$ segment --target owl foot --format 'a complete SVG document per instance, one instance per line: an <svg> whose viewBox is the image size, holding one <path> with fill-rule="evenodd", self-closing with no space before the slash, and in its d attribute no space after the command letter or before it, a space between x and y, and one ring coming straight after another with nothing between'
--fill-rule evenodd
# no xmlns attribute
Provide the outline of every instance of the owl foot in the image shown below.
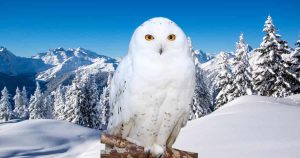
<svg viewBox="0 0 300 158"><path fill-rule="evenodd" d="M149 147L144 147L144 151L147 155L147 157L150 157L151 155L151 151L150 153L151 149L151 146L147 146Z"/></svg>
<svg viewBox="0 0 300 158"><path fill-rule="evenodd" d="M160 145L156 144L153 144L150 150L151 154L157 157L158 158L163 158L164 152L164 147Z"/></svg>
<svg viewBox="0 0 300 158"><path fill-rule="evenodd" d="M146 153L150 153L151 147L152 146L147 146L149 147L144 147L144 152Z"/></svg>

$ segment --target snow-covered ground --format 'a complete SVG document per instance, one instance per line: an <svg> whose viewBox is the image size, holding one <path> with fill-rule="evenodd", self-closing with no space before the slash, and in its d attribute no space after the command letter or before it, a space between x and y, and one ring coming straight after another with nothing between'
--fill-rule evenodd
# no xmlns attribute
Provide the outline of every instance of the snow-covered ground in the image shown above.
<svg viewBox="0 0 300 158"><path fill-rule="evenodd" d="M190 122L182 129L178 138L174 146L176 148L189 151L198 152L199 157L208 158L300 158L300 95L296 95L292 97L282 99L254 96L247 96L239 98L225 105L209 115Z"/></svg>
<svg viewBox="0 0 300 158"><path fill-rule="evenodd" d="M209 115L193 121L188 122L187 126L182 129L174 147L180 149L199 153L199 157L208 158L283 158L300 158L300 94L295 96L282 99L254 96L247 96L239 98L225 105ZM99 131L79 126L74 124L61 121L51 120L28 120L24 121L12 121L4 123L0 123L0 157L27 157L88 158L99 157L100 151L104 146L99 143Z"/></svg>
<svg viewBox="0 0 300 158"><path fill-rule="evenodd" d="M98 158L100 155L100 151L101 145L99 141L99 131L87 128L70 123L61 121L53 120L27 120L18 122L16 120L4 123L0 123L0 158L17 157L45 157L66 158L64 157L73 158L91 158L95 157Z"/></svg>

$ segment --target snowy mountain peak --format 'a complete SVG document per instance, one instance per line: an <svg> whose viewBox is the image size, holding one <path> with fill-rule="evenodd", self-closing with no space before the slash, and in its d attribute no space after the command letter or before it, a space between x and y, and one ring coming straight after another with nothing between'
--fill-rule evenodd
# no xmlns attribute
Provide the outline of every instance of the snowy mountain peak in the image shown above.
<svg viewBox="0 0 300 158"><path fill-rule="evenodd" d="M51 51L52 50L53 51L57 51L55 52L60 51L64 51L66 50L62 47L60 47L53 49L48 49Z"/></svg>
<svg viewBox="0 0 300 158"><path fill-rule="evenodd" d="M81 47L79 47L75 49L77 50L75 51L87 51L87 50Z"/></svg>
<svg viewBox="0 0 300 158"><path fill-rule="evenodd" d="M6 48L2 46L0 48L0 57L2 58L6 58L7 60L11 60L12 58L16 58L16 56Z"/></svg>
<svg viewBox="0 0 300 158"><path fill-rule="evenodd" d="M63 63L71 58L79 58L85 60L87 60L93 62L93 60L97 59L98 58L105 57L96 53L80 47L78 48L71 48L67 49L67 50L61 47L60 47L53 49L49 49L49 51L47 52L39 53L36 55L31 57L34 59L40 59L44 61L44 63L52 65L58 65Z"/></svg>
<svg viewBox="0 0 300 158"><path fill-rule="evenodd" d="M29 58L19 57L15 55L6 48L2 46L0 48L0 72L5 74L14 75L32 73L34 73L42 71L49 67L48 65L44 64L41 60L37 60Z"/></svg>
<svg viewBox="0 0 300 158"><path fill-rule="evenodd" d="M78 48L71 48L67 49L67 50L61 47L55 49L51 49L47 52L36 54L38 55L31 57L35 59L40 59L44 61L44 63L49 64L55 66L43 72L39 73L37 79L46 81L50 80L50 79L64 74L75 70L82 66L85 66L90 65L96 62L99 62L105 65L105 63L112 63L113 65L118 62L114 59L106 56L100 55L94 52L80 47Z"/></svg>
<svg viewBox="0 0 300 158"><path fill-rule="evenodd" d="M0 46L0 52L4 51L5 49L6 51L6 48L2 46Z"/></svg>
<svg viewBox="0 0 300 158"><path fill-rule="evenodd" d="M234 57L234 54L230 52L221 51L220 53L216 55L216 58L220 58L220 59L224 57L227 57L227 59Z"/></svg>
<svg viewBox="0 0 300 158"><path fill-rule="evenodd" d="M104 57L92 51L79 47L80 48L73 49L69 49L69 50L73 51L75 56L80 57L86 57L93 58Z"/></svg>
<svg viewBox="0 0 300 158"><path fill-rule="evenodd" d="M194 50L195 55L199 62L202 63L208 62L210 60L214 58L214 56L208 53L206 53L201 50Z"/></svg>

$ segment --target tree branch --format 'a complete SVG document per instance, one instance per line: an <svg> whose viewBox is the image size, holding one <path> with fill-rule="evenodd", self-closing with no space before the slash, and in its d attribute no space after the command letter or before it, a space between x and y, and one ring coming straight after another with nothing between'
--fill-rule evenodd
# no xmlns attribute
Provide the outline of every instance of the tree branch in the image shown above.
<svg viewBox="0 0 300 158"><path fill-rule="evenodd" d="M144 148L128 141L124 139L114 136L106 134L102 134L101 139L101 143L106 144L106 148L105 151L101 151L101 158L151 158L155 158L155 157L148 153L144 153ZM193 153L171 148L173 149L167 149L163 156L166 158L183 158L181 157L190 158L198 158L198 154L197 153Z"/></svg>

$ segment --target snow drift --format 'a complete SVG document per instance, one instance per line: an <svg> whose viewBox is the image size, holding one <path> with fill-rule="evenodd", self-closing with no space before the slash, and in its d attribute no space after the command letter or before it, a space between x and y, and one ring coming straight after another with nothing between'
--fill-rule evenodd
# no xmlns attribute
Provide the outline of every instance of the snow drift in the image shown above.
<svg viewBox="0 0 300 158"><path fill-rule="evenodd" d="M203 117L199 119L189 122L181 131L174 147L180 149L199 153L199 157L208 158L266 158L270 157L275 158L281 158L285 157L292 158L298 158L300 154L300 95L296 95L294 96L280 99L276 98L256 96L247 96L241 97L225 105L209 115Z"/></svg>
<svg viewBox="0 0 300 158"><path fill-rule="evenodd" d="M27 120L19 122L15 120L8 122L4 123L0 123L0 157L42 157L57 157L55 158L63 157L78 158L95 157L99 157L100 153L100 148L99 137L100 133L99 131L83 127L70 123L61 121L53 120Z"/></svg>

